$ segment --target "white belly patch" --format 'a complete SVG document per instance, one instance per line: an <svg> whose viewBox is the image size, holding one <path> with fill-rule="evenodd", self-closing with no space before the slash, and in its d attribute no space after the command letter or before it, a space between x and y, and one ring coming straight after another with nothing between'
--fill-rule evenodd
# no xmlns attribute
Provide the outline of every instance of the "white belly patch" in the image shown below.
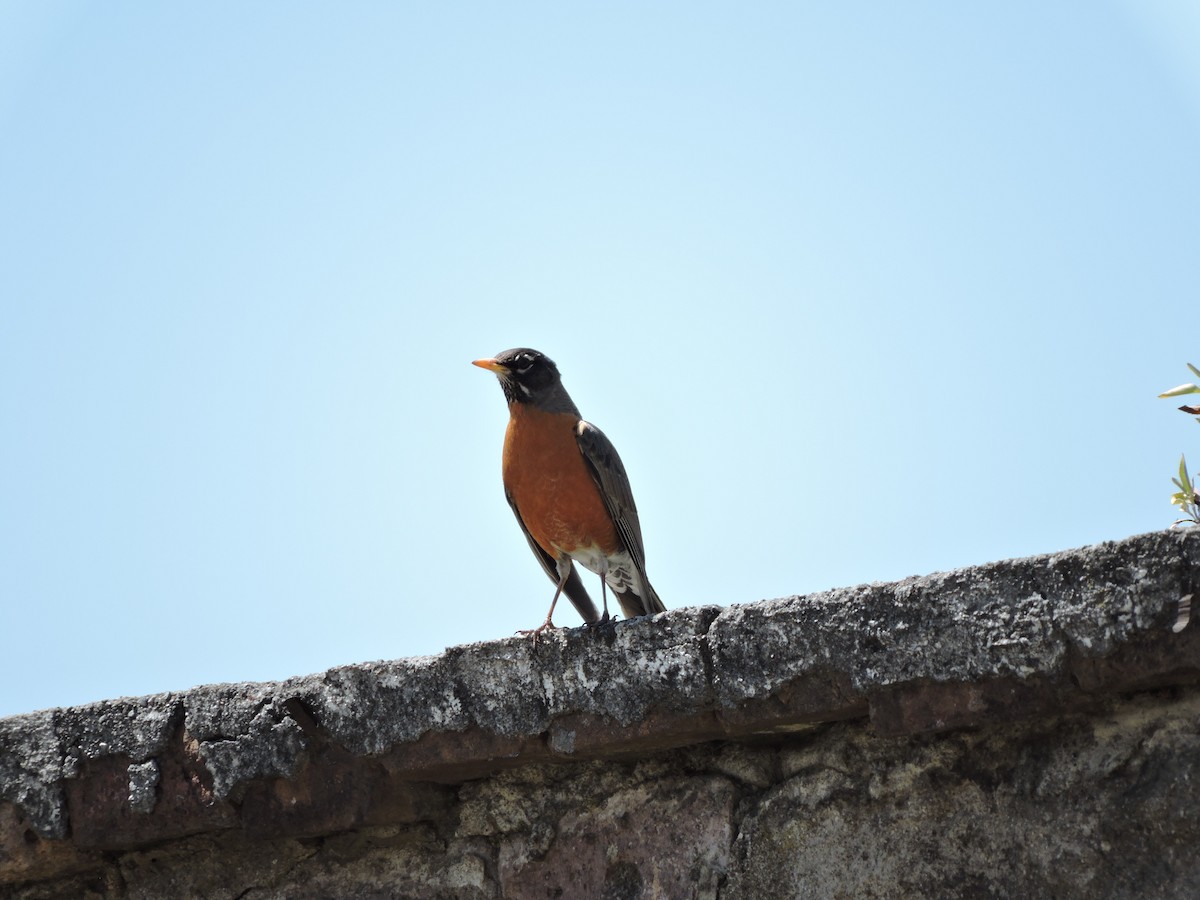
<svg viewBox="0 0 1200 900"><path fill-rule="evenodd" d="M594 573L600 575L612 590L623 593L629 590L639 593L632 559L627 552L621 552L608 556L599 547L592 545L587 547L578 547L568 555L575 561Z"/></svg>

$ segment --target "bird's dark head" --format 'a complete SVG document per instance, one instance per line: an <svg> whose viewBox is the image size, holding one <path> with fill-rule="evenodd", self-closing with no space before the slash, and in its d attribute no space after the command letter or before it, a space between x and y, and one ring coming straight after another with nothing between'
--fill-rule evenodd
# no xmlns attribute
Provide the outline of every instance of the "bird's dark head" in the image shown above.
<svg viewBox="0 0 1200 900"><path fill-rule="evenodd" d="M538 351L527 348L516 348L501 352L492 358L474 360L473 364L496 374L508 402L534 405L555 412L577 412L561 383L561 376L554 361Z"/></svg>

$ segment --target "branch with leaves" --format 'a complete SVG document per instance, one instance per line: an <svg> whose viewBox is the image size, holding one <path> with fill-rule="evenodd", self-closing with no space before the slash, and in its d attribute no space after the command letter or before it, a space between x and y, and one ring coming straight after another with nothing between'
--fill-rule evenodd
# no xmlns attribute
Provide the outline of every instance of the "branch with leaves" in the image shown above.
<svg viewBox="0 0 1200 900"><path fill-rule="evenodd" d="M1178 506L1184 515L1173 524L1187 524L1200 525L1200 496L1195 489L1195 481L1190 477L1187 469L1185 456L1181 455L1179 466L1178 477L1171 480L1180 489L1171 496L1171 504ZM1200 394L1200 385L1193 383L1185 383L1160 394L1159 398L1170 398L1193 394ZM1200 423L1200 407L1183 405L1178 408L1184 412L1195 417ZM1189 363L1187 368L1200 379L1200 369Z"/></svg>

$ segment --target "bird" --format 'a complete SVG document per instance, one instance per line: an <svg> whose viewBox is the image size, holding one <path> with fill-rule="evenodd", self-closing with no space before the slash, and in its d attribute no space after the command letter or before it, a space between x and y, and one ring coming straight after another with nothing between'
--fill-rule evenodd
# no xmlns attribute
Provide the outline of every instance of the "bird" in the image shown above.
<svg viewBox="0 0 1200 900"><path fill-rule="evenodd" d="M510 412L503 448L502 475L505 495L533 552L556 587L549 611L541 626L519 633L532 634L535 645L539 634L553 627L552 615L563 592L589 626L609 621L606 589L611 587L626 618L651 615L667 609L646 576L644 547L639 519L625 468L613 444L599 428L584 419L564 387L556 363L544 354L529 348L513 348L472 363L497 375ZM600 577L604 613L602 617L574 567L577 562Z"/></svg>

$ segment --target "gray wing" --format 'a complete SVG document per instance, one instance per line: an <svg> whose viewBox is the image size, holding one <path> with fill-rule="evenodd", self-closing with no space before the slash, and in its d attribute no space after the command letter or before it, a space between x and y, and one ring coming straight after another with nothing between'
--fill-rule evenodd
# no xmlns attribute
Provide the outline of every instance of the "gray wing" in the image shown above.
<svg viewBox="0 0 1200 900"><path fill-rule="evenodd" d="M583 584L577 570L572 563L567 563L572 565L572 570L564 587L563 591L581 616L589 625L600 621L600 613ZM518 508L510 494L506 490L505 495L528 543L550 580L557 585L560 577L554 559L541 548L533 538L525 524Z"/></svg>
<svg viewBox="0 0 1200 900"><path fill-rule="evenodd" d="M613 444L599 428L581 419L576 429L577 442L599 488L605 506L616 525L619 537L624 547L633 558L639 569L644 571L644 550L640 524L628 477L621 460Z"/></svg>
<svg viewBox="0 0 1200 900"><path fill-rule="evenodd" d="M576 427L577 443L597 485L608 513L614 521L619 539L632 560L644 590L632 595L619 595L623 611L628 615L652 614L665 611L665 606L646 577L644 548L640 524L628 477L616 449L602 431L582 419Z"/></svg>

